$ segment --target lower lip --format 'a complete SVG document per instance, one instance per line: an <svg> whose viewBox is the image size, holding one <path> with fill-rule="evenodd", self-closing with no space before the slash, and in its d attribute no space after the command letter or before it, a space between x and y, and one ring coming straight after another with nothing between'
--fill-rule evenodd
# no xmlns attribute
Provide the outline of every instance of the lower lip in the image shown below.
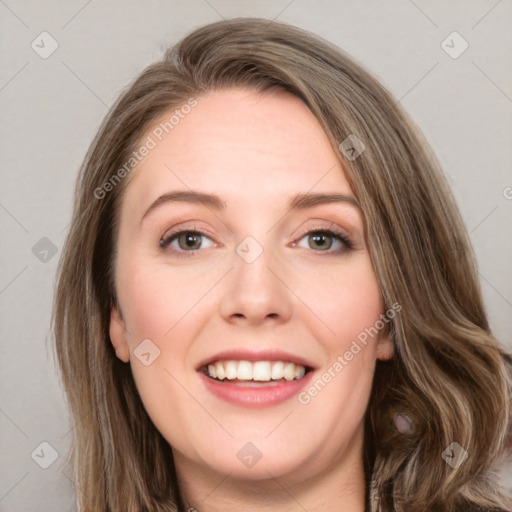
<svg viewBox="0 0 512 512"><path fill-rule="evenodd" d="M202 379L207 390L217 397L237 406L253 408L262 408L278 404L284 402L297 395L311 380L313 371L309 371L303 378L282 384L269 386L248 387L226 382L220 382L200 373Z"/></svg>

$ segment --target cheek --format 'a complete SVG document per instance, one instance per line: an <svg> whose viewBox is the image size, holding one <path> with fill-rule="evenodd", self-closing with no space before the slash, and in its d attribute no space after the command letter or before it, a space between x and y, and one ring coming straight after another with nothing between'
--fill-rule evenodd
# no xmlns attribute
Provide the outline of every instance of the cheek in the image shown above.
<svg viewBox="0 0 512 512"><path fill-rule="evenodd" d="M222 268L214 272L203 269L199 271L187 271L163 266L146 259L142 261L134 259L124 262L118 275L118 290L127 332L127 339L130 350L130 362L135 380L148 412L161 408L161 403L179 402L178 397L182 397L183 391L178 382L188 387L195 374L189 351L204 327L205 322L212 314L213 308L211 291L222 275ZM148 366L144 366L144 358L141 358L142 346L152 362ZM183 402L189 401L187 396L183 396ZM165 389L165 396L161 395Z"/></svg>
<svg viewBox="0 0 512 512"><path fill-rule="evenodd" d="M197 306L208 293L218 279L214 273L202 269L198 272L182 271L178 268L173 269L167 268L147 260L139 262L135 260L125 267L119 278L121 303L128 329L132 335L132 341L136 342L136 337L141 337L160 340L172 338L176 329L182 322L186 323L194 314Z"/></svg>
<svg viewBox="0 0 512 512"><path fill-rule="evenodd" d="M383 311L383 303L378 282L373 270L369 257L365 256L351 261L345 265L322 269L311 282L315 283L314 288L303 281L302 294L305 302L328 329L329 334L324 340L331 352L335 349L338 353L346 350L348 345L367 329L375 325Z"/></svg>
<svg viewBox="0 0 512 512"><path fill-rule="evenodd" d="M319 277L318 284L324 283L324 295L316 294L316 314L329 329L322 338L322 345L328 354L327 363L310 387L303 396L301 403L309 405L312 414L325 416L325 410L331 409L334 422L328 426L334 431L344 427L335 422L342 414L347 420L347 413L354 422L360 421L365 412L373 380L376 357L377 342L383 334L385 325L380 318L384 307L379 286L369 258L353 261L351 267Z"/></svg>
<svg viewBox="0 0 512 512"><path fill-rule="evenodd" d="M201 409L195 410L195 402L191 401L187 390L193 389L193 380L195 376L189 358L190 347L200 331L200 317L204 312L204 304L200 300L212 285L208 286L210 279L205 282L198 278L190 285L190 279L182 274L180 279L178 272L164 272L148 261L143 264L127 266L120 276L119 294L128 331L127 338L130 350L130 363L134 379L145 409L156 427L170 443L180 446L180 442L190 436L190 427L188 417L201 414ZM144 364L144 353L149 353L150 364Z"/></svg>

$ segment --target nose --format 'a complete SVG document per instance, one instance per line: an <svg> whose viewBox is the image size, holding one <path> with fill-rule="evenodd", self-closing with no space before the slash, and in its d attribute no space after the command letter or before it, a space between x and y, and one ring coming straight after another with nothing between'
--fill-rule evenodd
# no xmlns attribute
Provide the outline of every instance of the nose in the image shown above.
<svg viewBox="0 0 512 512"><path fill-rule="evenodd" d="M271 324L275 325L285 323L291 318L293 306L293 294L284 274L284 270L279 266L277 258L273 257L270 252L265 250L252 262L248 262L236 253L234 255L233 270L229 272L227 286L221 300L220 307L220 313L224 320L233 325L239 325L256 326L262 324Z"/></svg>

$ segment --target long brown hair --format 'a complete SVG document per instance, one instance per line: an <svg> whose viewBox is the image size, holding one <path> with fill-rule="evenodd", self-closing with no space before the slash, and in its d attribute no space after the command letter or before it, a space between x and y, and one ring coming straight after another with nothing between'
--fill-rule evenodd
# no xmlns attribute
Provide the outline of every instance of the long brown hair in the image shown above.
<svg viewBox="0 0 512 512"><path fill-rule="evenodd" d="M510 384L505 353L490 332L475 271L477 266L466 231L437 161L418 129L393 97L356 62L330 43L295 27L259 19L231 19L199 28L166 52L163 60L147 67L112 107L87 153L77 181L72 224L62 254L55 297L53 321L56 354L75 427L69 460L82 512L133 511L168 512L182 510L170 446L151 422L139 397L129 366L117 359L109 338L110 309L116 302L116 284L113 277L120 199L130 177L125 165L155 119L210 90L241 86L262 91L279 87L301 98L324 128L341 161L363 213L370 254L386 307L398 302L403 308L390 324L395 348L395 358L377 364L366 420L364 456L370 510L374 511L444 511L467 510L472 506L506 508L506 501L491 478L493 465L504 448L510 421ZM441 454L455 441L469 454L458 468L447 463ZM363 142L366 150L357 158L347 158L338 146L351 135ZM405 433L392 428L392 417L398 412L410 419L411 429Z"/></svg>

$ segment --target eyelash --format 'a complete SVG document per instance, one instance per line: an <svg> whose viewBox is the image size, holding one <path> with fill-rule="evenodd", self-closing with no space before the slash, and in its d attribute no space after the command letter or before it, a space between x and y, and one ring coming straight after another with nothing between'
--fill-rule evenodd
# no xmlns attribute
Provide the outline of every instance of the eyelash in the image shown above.
<svg viewBox="0 0 512 512"><path fill-rule="evenodd" d="M323 253L326 255L341 255L353 248L350 238L341 232L326 228L311 230L303 234L299 239L299 241L309 235L325 235L337 240L342 243L344 247L334 251L330 249L322 250L310 249L320 254ZM195 230L183 230L172 233L160 240L159 245L164 250L168 248L169 245L181 235L186 233L211 239L208 235L200 231ZM172 249L179 257L186 257L193 255L202 249L188 251Z"/></svg>

